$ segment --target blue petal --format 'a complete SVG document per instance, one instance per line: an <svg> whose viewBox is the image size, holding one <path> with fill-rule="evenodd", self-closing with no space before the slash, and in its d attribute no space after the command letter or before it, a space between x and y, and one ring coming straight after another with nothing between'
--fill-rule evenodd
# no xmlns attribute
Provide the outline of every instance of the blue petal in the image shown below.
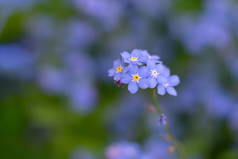
<svg viewBox="0 0 238 159"><path fill-rule="evenodd" d="M151 58L152 60L156 60L160 59L160 57L156 55L152 55Z"/></svg>
<svg viewBox="0 0 238 159"><path fill-rule="evenodd" d="M178 76L176 75L171 76L169 78L169 82L170 86L177 86L180 82L180 80Z"/></svg>
<svg viewBox="0 0 238 159"><path fill-rule="evenodd" d="M164 65L162 64L158 64L157 66L156 64L156 68L158 72L158 73L163 74L165 69L166 69Z"/></svg>
<svg viewBox="0 0 238 159"><path fill-rule="evenodd" d="M140 72L138 72L141 77L147 77L148 76L150 72L148 68L144 66L140 68L139 71Z"/></svg>
<svg viewBox="0 0 238 159"><path fill-rule="evenodd" d="M157 80L154 78L150 78L149 82L150 84L150 88L155 88L157 84Z"/></svg>
<svg viewBox="0 0 238 159"><path fill-rule="evenodd" d="M166 89L168 93L169 94L173 96L177 96L177 91L173 88L175 87L167 87L167 89Z"/></svg>
<svg viewBox="0 0 238 159"><path fill-rule="evenodd" d="M147 61L147 66L151 69L155 69L156 65L154 61L150 60Z"/></svg>
<svg viewBox="0 0 238 159"><path fill-rule="evenodd" d="M127 52L123 52L121 53L122 59L125 61L123 62L129 63L130 61L129 62L130 56L131 55Z"/></svg>
<svg viewBox="0 0 238 159"><path fill-rule="evenodd" d="M169 80L165 77L160 75L158 75L157 79L160 84L163 84L167 82Z"/></svg>
<svg viewBox="0 0 238 159"><path fill-rule="evenodd" d="M135 74L138 73L139 69L137 65L135 64L130 64L128 67L128 69L131 74Z"/></svg>
<svg viewBox="0 0 238 159"><path fill-rule="evenodd" d="M128 74L123 74L121 78L121 82L124 84L127 84L132 80L130 75Z"/></svg>
<svg viewBox="0 0 238 159"><path fill-rule="evenodd" d="M142 54L141 57L141 61L145 63L147 63L149 59L150 54L145 50L144 50L140 53Z"/></svg>
<svg viewBox="0 0 238 159"><path fill-rule="evenodd" d="M147 50L142 50L141 53L144 57L149 57L150 55Z"/></svg>
<svg viewBox="0 0 238 159"><path fill-rule="evenodd" d="M115 71L114 69L113 69L109 69L108 72L108 76L112 77L113 75L114 77Z"/></svg>
<svg viewBox="0 0 238 159"><path fill-rule="evenodd" d="M170 71L169 68L166 67L165 66L162 74L167 77L170 75Z"/></svg>
<svg viewBox="0 0 238 159"><path fill-rule="evenodd" d="M137 83L135 82L130 82L128 86L128 91L129 89L130 93L135 94L138 90L139 89Z"/></svg>
<svg viewBox="0 0 238 159"><path fill-rule="evenodd" d="M161 85L160 84L157 88L157 93L160 95L165 95L166 91L164 87Z"/></svg>
<svg viewBox="0 0 238 159"><path fill-rule="evenodd" d="M136 49L134 49L131 54L131 56L133 56L139 58L142 56L142 50Z"/></svg>
<svg viewBox="0 0 238 159"><path fill-rule="evenodd" d="M115 74L114 79L115 81L119 81L121 77L120 74Z"/></svg>
<svg viewBox="0 0 238 159"><path fill-rule="evenodd" d="M148 80L146 79L140 79L139 83L139 87L143 89L147 89L148 87Z"/></svg>
<svg viewBox="0 0 238 159"><path fill-rule="evenodd" d="M118 66L122 65L121 61L122 60L118 59L114 61L113 64L114 67L120 67Z"/></svg>

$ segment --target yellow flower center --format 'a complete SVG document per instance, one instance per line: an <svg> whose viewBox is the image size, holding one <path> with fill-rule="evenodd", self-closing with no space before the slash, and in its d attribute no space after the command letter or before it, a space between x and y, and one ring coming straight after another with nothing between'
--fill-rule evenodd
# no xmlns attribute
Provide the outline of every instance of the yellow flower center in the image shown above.
<svg viewBox="0 0 238 159"><path fill-rule="evenodd" d="M117 72L121 72L123 68L124 67L120 66L116 68Z"/></svg>
<svg viewBox="0 0 238 159"><path fill-rule="evenodd" d="M137 74L135 75L133 75L133 81L138 82L139 81L141 77Z"/></svg>
<svg viewBox="0 0 238 159"><path fill-rule="evenodd" d="M137 61L137 57L131 57L131 61Z"/></svg>

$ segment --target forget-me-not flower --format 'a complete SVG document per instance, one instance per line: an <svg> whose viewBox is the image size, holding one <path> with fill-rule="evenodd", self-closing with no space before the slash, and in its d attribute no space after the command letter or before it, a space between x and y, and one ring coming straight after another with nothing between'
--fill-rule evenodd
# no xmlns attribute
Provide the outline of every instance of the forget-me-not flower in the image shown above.
<svg viewBox="0 0 238 159"><path fill-rule="evenodd" d="M166 92L171 95L176 96L177 96L177 92L174 87L175 86L177 86L180 82L179 77L176 75L172 75L172 76L161 78L160 78L158 87L157 88L157 93L160 95L165 95Z"/></svg>
<svg viewBox="0 0 238 159"><path fill-rule="evenodd" d="M123 76L121 82L122 80L122 83L128 84L128 90L133 94L137 92L139 88L145 89L148 88L148 80L146 78L147 71L146 67L142 66L144 67L139 68L135 65L136 66L132 66L129 68L129 72Z"/></svg>
<svg viewBox="0 0 238 159"><path fill-rule="evenodd" d="M109 75L114 77L114 80L121 84L128 84L128 88L129 92L133 94L137 92L139 88L144 89L151 88L155 88L157 85L157 92L159 95L163 95L167 92L171 95L176 96L177 94L176 89L175 91L174 86L178 85L180 81L179 82L179 77L175 75L174 76L170 76L170 70L159 60L159 56L155 55L151 55L145 50L134 49L131 54L128 52L122 52L121 54L122 60L118 59L119 60L114 61L114 65L113 68L108 71Z"/></svg>
<svg viewBox="0 0 238 159"><path fill-rule="evenodd" d="M169 76L169 69L167 68L162 64L158 64L150 63L151 64L147 65L147 70L148 68L147 74L148 72L148 77L149 87L151 88L155 88L159 81L161 81L161 79L163 80L164 78Z"/></svg>
<svg viewBox="0 0 238 159"><path fill-rule="evenodd" d="M153 63L154 64L161 63L161 61L159 61L160 57L156 55L151 55L147 52L149 51L144 50L142 52L141 50L142 59L141 57L142 62L146 64Z"/></svg>
<svg viewBox="0 0 238 159"><path fill-rule="evenodd" d="M129 64L133 64L142 65L142 50L134 49L131 54L127 52L122 52L121 55L124 62Z"/></svg>
<svg viewBox="0 0 238 159"><path fill-rule="evenodd" d="M113 64L113 68L108 71L110 77L111 77L113 76L115 81L119 81L121 78L121 77L125 71L124 71L125 69L124 64L120 61L122 60L118 59L114 61Z"/></svg>

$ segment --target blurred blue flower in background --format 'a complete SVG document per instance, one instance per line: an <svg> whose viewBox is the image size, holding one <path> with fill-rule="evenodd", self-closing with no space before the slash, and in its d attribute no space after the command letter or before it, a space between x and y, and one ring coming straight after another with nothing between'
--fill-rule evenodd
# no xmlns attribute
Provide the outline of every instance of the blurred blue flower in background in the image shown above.
<svg viewBox="0 0 238 159"><path fill-rule="evenodd" d="M71 104L75 111L79 113L86 113L92 111L95 105L97 98L97 90L94 85L94 76L93 65L89 57L81 53L68 53L64 56L63 63L63 67L55 69L50 67L46 67L45 69L41 69L39 73L38 80L40 85L46 90L54 93L58 93L67 96Z"/></svg>
<svg viewBox="0 0 238 159"><path fill-rule="evenodd" d="M44 67L46 68L41 68L41 72L39 72L37 79L41 87L45 89L47 91L51 92L55 92L55 93L63 91L65 86L64 85L66 82L66 77L65 77L63 72L60 70L56 68L50 67Z"/></svg>
<svg viewBox="0 0 238 159"><path fill-rule="evenodd" d="M122 141L111 145L107 148L106 153L107 159L138 159L140 158L142 153L140 148L138 144L131 142Z"/></svg>
<svg viewBox="0 0 238 159"><path fill-rule="evenodd" d="M170 144L164 141L160 141L156 142L155 140L149 139L146 144L145 147L145 149L141 149L141 148L137 143L125 141L115 143L111 145L107 148L106 153L107 159L156 159L161 158L174 159L175 157L175 155L169 153L173 153L173 150L171 146L170 148Z"/></svg>
<svg viewBox="0 0 238 159"><path fill-rule="evenodd" d="M144 97L140 95L131 95L123 93L116 102L116 103L111 104L112 106L107 111L105 121L106 119L107 124L110 129L110 131L116 134L115 136L119 138L122 137L128 138L131 137L138 135L139 131L139 130L135 132L134 130L138 128L138 123L139 125L142 116L145 111L145 107L143 102L145 101Z"/></svg>
<svg viewBox="0 0 238 159"><path fill-rule="evenodd" d="M93 26L86 22L81 21L77 20L74 20L68 24L68 27L66 31L64 32L66 33L64 39L65 37L65 44L71 49L77 49L77 48L82 50L83 49L89 47L96 38L97 34Z"/></svg>
<svg viewBox="0 0 238 159"><path fill-rule="evenodd" d="M178 37L180 39L184 42L185 46L189 49L189 53L195 54L200 53L210 47L218 49L222 49L230 45L232 38L232 31L233 20L237 12L234 12L235 8L232 1L221 0L215 1L217 0L210 0L205 2L204 6L204 10L201 11L201 15L196 15L194 14L190 15L184 14L180 15L180 18L176 17L176 19L172 21L171 26L172 30Z"/></svg>
<svg viewBox="0 0 238 159"><path fill-rule="evenodd" d="M169 154L174 152L169 152L170 145L171 144L165 141L161 141L161 139L151 138L150 140L149 138L145 146L145 154L146 154L148 159L167 158L165 159L175 159L176 157L177 156L173 154Z"/></svg>
<svg viewBox="0 0 238 159"><path fill-rule="evenodd" d="M155 18L160 18L158 17L162 16L167 13L167 12L171 6L171 2L170 0L166 1L160 0L142 0L138 1L134 0L130 0L130 2L134 5L136 6L134 7L144 14Z"/></svg>
<svg viewBox="0 0 238 159"><path fill-rule="evenodd" d="M0 45L0 72L11 76L13 77L28 78L33 76L35 64L34 65L35 60L35 56L31 53L25 48L20 45L16 44L7 44L5 45Z"/></svg>
<svg viewBox="0 0 238 159"><path fill-rule="evenodd" d="M120 15L122 14L122 8L121 3L117 2L118 1L103 0L99 2L100 1L94 0L86 0L88 1L80 0L73 0L73 3L76 8L80 12L82 12L91 17L95 19L101 25L107 30L110 30L118 26L118 23L120 19Z"/></svg>
<svg viewBox="0 0 238 159"><path fill-rule="evenodd" d="M81 114L86 114L87 112L91 112L95 106L97 99L97 91L95 87L94 87L90 81L87 81L83 82L75 83L68 87L67 92L66 92L69 97L70 100L73 108L74 108L74 110Z"/></svg>

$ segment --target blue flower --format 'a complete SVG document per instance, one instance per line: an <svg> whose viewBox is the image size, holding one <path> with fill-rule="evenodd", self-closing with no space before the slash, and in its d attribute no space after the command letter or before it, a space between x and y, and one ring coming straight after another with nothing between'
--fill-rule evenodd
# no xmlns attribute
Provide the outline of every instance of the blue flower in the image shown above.
<svg viewBox="0 0 238 159"><path fill-rule="evenodd" d="M177 86L180 82L179 77L176 75L172 75L174 76L164 77L160 78L159 80L159 84L157 88L157 93L160 95L165 95L166 92L171 95L176 96L177 96L177 92L174 87L175 86Z"/></svg>
<svg viewBox="0 0 238 159"><path fill-rule="evenodd" d="M147 70L148 68L147 74L148 72L148 77L149 87L151 88L155 88L159 81L161 81L161 77L163 81L164 77L168 77L170 73L169 69L162 64L149 63L151 64L147 65Z"/></svg>
<svg viewBox="0 0 238 159"><path fill-rule="evenodd" d="M142 65L142 50L134 49L131 54L127 52L122 52L121 55L124 62L129 64L133 64Z"/></svg>
<svg viewBox="0 0 238 159"><path fill-rule="evenodd" d="M138 159L142 155L142 151L137 143L122 141L124 142L119 142L111 145L107 148L106 155L107 158L110 159Z"/></svg>
<svg viewBox="0 0 238 159"><path fill-rule="evenodd" d="M108 71L109 76L111 77L113 76L115 81L119 81L121 78L123 74L123 72L124 74L126 70L124 64L120 61L122 60L118 59L114 61L113 64L113 68Z"/></svg>
<svg viewBox="0 0 238 159"><path fill-rule="evenodd" d="M138 90L140 88L144 89L148 88L148 79L146 78L147 72L147 68L144 66L140 68L137 67L139 66L134 65L129 68L129 72L123 75L122 79L121 80L122 83L127 84L128 84L128 90L133 94L135 94Z"/></svg>
<svg viewBox="0 0 238 159"><path fill-rule="evenodd" d="M148 64L152 63L153 64L161 63L161 61L159 61L160 57L156 55L151 55L147 52L149 51L143 50L141 51L142 57L141 59L143 63Z"/></svg>

